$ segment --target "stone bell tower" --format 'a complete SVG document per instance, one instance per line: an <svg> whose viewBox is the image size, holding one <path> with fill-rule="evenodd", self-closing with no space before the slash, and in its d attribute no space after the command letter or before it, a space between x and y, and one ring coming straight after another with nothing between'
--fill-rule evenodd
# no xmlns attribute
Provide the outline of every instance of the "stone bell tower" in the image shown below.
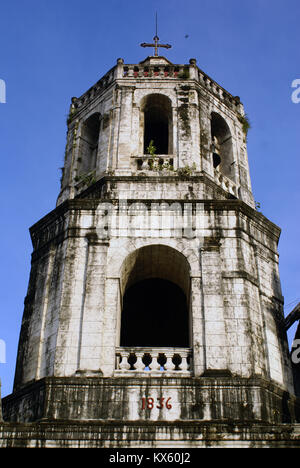
<svg viewBox="0 0 300 468"><path fill-rule="evenodd" d="M239 97L233 96L197 67L195 58L184 65L174 64L159 54L155 53L138 64L125 64L123 58L80 98L71 98L64 168L56 208L30 229L33 246L32 265L21 330L13 394L3 399L4 420L12 427L15 422L31 422L31 435L26 444L42 444L46 446L160 447L251 446L276 446L300 443L295 423L299 415L283 318L283 301L279 279L277 246L281 230L256 210L252 194L247 153L247 118ZM54 441L53 429L62 435ZM10 439L18 443L13 431Z"/></svg>

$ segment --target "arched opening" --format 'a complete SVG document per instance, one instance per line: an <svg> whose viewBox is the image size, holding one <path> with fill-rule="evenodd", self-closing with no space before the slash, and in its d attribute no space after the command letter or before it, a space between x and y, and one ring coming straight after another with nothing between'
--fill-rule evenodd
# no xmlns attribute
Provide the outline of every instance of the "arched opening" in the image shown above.
<svg viewBox="0 0 300 468"><path fill-rule="evenodd" d="M212 152L213 162L214 168L219 170L226 176L234 181L235 177L233 155L232 136L228 125L224 119L218 114L213 112L211 116L211 126L212 148Z"/></svg>
<svg viewBox="0 0 300 468"><path fill-rule="evenodd" d="M148 154L148 148L151 141L156 149L155 154L172 154L172 109L170 100L166 96L158 94L154 94L146 97L142 108L143 132L143 153Z"/></svg>
<svg viewBox="0 0 300 468"><path fill-rule="evenodd" d="M161 245L145 246L129 255L124 263L121 276L122 304L120 340L120 345L126 347L141 347L186 348L190 346L190 322L189 318L190 268L186 259L180 252L170 247Z"/></svg>
<svg viewBox="0 0 300 468"><path fill-rule="evenodd" d="M180 287L169 281L158 278L151 278L136 283L126 290L123 299L121 338L120 342L121 346L154 347L181 347L185 348L189 346L188 313L187 302L185 294Z"/></svg>
<svg viewBox="0 0 300 468"><path fill-rule="evenodd" d="M96 166L96 161L97 157L99 136L100 128L100 113L95 113L88 118L82 125L80 137L80 148L78 160L78 174L85 174L90 172L94 170Z"/></svg>

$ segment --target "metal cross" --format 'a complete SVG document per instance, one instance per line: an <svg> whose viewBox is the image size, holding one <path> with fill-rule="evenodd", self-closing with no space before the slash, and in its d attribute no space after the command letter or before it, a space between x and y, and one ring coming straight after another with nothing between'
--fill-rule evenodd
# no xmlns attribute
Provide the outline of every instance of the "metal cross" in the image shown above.
<svg viewBox="0 0 300 468"><path fill-rule="evenodd" d="M168 49L172 47L171 45L167 44L158 44L159 38L157 34L157 12L156 15L156 33L153 39L154 40L154 44L148 43L141 43L140 46L143 47L154 47L155 52L154 55L157 56L158 56L158 48L160 47Z"/></svg>

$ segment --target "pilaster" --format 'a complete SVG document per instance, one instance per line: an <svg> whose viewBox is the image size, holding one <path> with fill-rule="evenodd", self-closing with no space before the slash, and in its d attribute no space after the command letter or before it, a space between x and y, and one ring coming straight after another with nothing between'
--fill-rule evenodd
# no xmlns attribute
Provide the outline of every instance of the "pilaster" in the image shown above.
<svg viewBox="0 0 300 468"><path fill-rule="evenodd" d="M212 238L205 238L203 248L201 252L202 284L204 311L205 342L206 362L206 367L205 371L226 370L228 369L226 346L226 334L224 316L222 282L222 268L220 254L220 249L219 240Z"/></svg>
<svg viewBox="0 0 300 468"><path fill-rule="evenodd" d="M101 365L103 342L102 330L104 325L105 303L105 282L106 272L107 250L108 244L99 240L95 234L87 236L88 247L87 245L87 258L82 305L82 311L80 321L80 331L78 355L78 366L77 373L82 374L82 373L97 372L102 374Z"/></svg>

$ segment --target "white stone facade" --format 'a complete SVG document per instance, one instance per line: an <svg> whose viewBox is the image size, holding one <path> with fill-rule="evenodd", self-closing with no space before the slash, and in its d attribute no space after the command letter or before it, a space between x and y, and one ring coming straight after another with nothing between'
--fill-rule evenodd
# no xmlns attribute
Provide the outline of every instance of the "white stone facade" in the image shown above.
<svg viewBox="0 0 300 468"><path fill-rule="evenodd" d="M168 119L168 154L173 160L173 167L175 171L186 166L193 167L195 172L206 174L221 187L234 190L237 196L251 206L254 206L249 172L245 134L243 128L244 110L239 98L232 96L196 67L194 59L188 66L181 65L175 66L162 57L158 61L153 57L149 57L138 66L124 64L122 59L118 59L118 65L93 87L80 98L73 98L70 112L64 174L62 180L62 190L58 200L58 204L68 198L73 197L80 191L85 180L79 168L86 156L83 146L85 124L92 115L98 115L100 123L96 158L93 167L88 167L94 174L95 180L108 173L119 175L130 175L139 174L136 161L146 155L143 142L145 118L145 107L149 99L162 107ZM227 170L220 174L220 169L214 169L212 155L212 120L215 115L220 118L219 133L227 131L225 146L230 143L230 152L226 147L226 158Z"/></svg>
<svg viewBox="0 0 300 468"><path fill-rule="evenodd" d="M246 377L257 375L272 379L292 391L292 385L286 345L277 334L282 310L282 300L278 278L278 258L276 247L279 230L257 213L248 208L231 200L215 202L213 207L198 201L199 209L195 216L196 229L192 232L193 238L183 236L174 238L167 222L166 234L160 217L153 215L158 228L146 229L132 229L133 236L122 236L123 230L111 231L108 238L102 239L97 236L97 220L99 209L80 209L81 199L74 207L70 206L63 215L65 225L64 238L61 243L43 251L42 245L37 252L42 252L32 264L36 270L34 303L26 343L26 358L22 363L23 383L47 376L71 376L84 372L112 377L116 371L116 350L120 345L120 331L122 298L130 275L136 267L132 282L159 275L179 285L188 296L190 333L189 345L193 352L191 375L200 376L208 369L227 369L235 375ZM195 208L196 202L184 203ZM51 224L46 230L51 232Z"/></svg>
<svg viewBox="0 0 300 468"><path fill-rule="evenodd" d="M138 420L141 389L148 378L201 379L208 375L229 375L237 379L247 379L256 376L293 395L294 388L286 336L283 325L283 300L280 287L277 246L281 230L255 210L248 166L245 129L245 113L239 98L233 97L197 68L194 59L187 65L174 65L162 57L150 57L138 65L126 65L120 58L116 67L80 98L73 98L70 112L64 174L56 209L31 228L33 246L32 267L21 332L14 390L44 378L134 378L126 392L130 402L129 420ZM157 277L175 284L185 295L188 315L169 327L180 329L185 323L189 331L187 346L122 346L121 341L123 303L126 291L136 283ZM182 412L180 387L170 390L175 404L173 412L151 413L150 419L177 420ZM148 154L146 135L152 130L165 153ZM209 391L205 390L203 419L213 419L210 408ZM255 419L259 412L259 400L252 408ZM145 316L145 324L151 321L151 316ZM136 359L130 364L130 356Z"/></svg>

